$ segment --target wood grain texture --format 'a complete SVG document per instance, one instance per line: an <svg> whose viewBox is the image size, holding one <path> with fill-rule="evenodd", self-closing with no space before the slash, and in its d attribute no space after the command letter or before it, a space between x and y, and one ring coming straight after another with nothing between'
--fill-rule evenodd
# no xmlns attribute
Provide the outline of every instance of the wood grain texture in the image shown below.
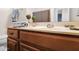
<svg viewBox="0 0 79 59"><path fill-rule="evenodd" d="M10 27L7 32L8 34L8 38L7 43L8 41L7 45L8 51L19 51L19 34L18 36L19 32L18 34L19 31L14 29L10 29Z"/></svg>
<svg viewBox="0 0 79 59"><path fill-rule="evenodd" d="M45 34L38 33L30 32L20 31L20 36L21 42L25 42L23 43L28 42L33 43L37 45L39 45L43 47L49 48L53 50L62 51L73 51L76 50L74 51L79 50L79 38L73 37L75 38L65 36L55 35L51 34L53 35Z"/></svg>
<svg viewBox="0 0 79 59"><path fill-rule="evenodd" d="M35 31L22 30L18 29L20 30L16 29L8 29L8 33L9 33L10 33L10 34L8 34L8 44L8 48L11 48L11 50L16 51L16 49L15 47L19 48L17 50L20 51L18 50L23 51L79 51L79 36L69 35L61 34L57 33L59 34L55 33L57 34L53 33L50 33L52 34L48 33L41 32ZM14 33L12 36L11 33L12 33Z"/></svg>
<svg viewBox="0 0 79 59"><path fill-rule="evenodd" d="M17 51L18 50L17 41L14 40L10 38L8 38L8 42L7 46L9 51Z"/></svg>
<svg viewBox="0 0 79 59"><path fill-rule="evenodd" d="M14 39L18 39L18 30L10 29L8 29L7 34L8 32L8 37L10 37Z"/></svg>

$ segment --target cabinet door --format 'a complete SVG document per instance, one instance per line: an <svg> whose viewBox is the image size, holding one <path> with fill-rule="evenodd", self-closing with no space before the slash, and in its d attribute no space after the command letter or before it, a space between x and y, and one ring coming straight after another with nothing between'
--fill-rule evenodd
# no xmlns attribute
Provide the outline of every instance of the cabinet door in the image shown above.
<svg viewBox="0 0 79 59"><path fill-rule="evenodd" d="M42 49L42 48L39 47L39 46L47 48L50 50L54 50L61 51L59 50L64 51L79 51L79 37L71 36L66 35L68 36L65 35L61 35L57 34L59 35L55 34L51 34L53 35L43 33L29 32L24 31L20 31L20 38L21 42L25 43L26 44L28 42L36 45L38 46L33 46L40 49ZM44 50L48 50L46 49L44 49Z"/></svg>
<svg viewBox="0 0 79 59"><path fill-rule="evenodd" d="M8 29L7 34L8 32L8 37L12 38L16 40L18 39L18 30L10 29Z"/></svg>
<svg viewBox="0 0 79 59"><path fill-rule="evenodd" d="M20 51L39 51L39 49L32 47L23 43L20 43Z"/></svg>
<svg viewBox="0 0 79 59"><path fill-rule="evenodd" d="M16 41L12 39L8 38L8 50L11 51L16 51L17 49L17 41Z"/></svg>

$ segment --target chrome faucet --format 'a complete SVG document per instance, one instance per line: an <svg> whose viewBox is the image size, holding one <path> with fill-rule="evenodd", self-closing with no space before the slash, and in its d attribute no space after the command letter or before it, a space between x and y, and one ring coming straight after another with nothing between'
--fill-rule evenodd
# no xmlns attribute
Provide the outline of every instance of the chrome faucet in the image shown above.
<svg viewBox="0 0 79 59"><path fill-rule="evenodd" d="M47 24L48 29L49 28L51 28L55 25L51 24Z"/></svg>
<svg viewBox="0 0 79 59"><path fill-rule="evenodd" d="M72 29L76 26L72 25L64 25L64 26L69 28Z"/></svg>
<svg viewBox="0 0 79 59"><path fill-rule="evenodd" d="M67 27L74 27L74 25L70 25L69 26L68 24L63 26Z"/></svg>

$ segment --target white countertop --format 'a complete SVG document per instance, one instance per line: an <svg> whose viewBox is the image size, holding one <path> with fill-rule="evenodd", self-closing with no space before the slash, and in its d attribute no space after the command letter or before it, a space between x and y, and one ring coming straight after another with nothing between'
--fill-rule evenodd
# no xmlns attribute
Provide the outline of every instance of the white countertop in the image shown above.
<svg viewBox="0 0 79 59"><path fill-rule="evenodd" d="M26 30L37 31L42 32L55 33L65 34L74 35L79 35L79 31L77 30L70 30L69 28L61 27L54 27L50 28L44 27L22 27L18 28L15 29L19 29Z"/></svg>

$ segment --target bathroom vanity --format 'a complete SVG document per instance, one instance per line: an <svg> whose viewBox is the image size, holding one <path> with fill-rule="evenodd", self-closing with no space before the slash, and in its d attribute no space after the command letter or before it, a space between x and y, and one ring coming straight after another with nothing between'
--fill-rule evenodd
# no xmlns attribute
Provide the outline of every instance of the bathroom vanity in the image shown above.
<svg viewBox="0 0 79 59"><path fill-rule="evenodd" d="M51 29L47 30L49 29L44 29L40 28L42 29L38 29L34 28L36 29L32 28L8 28L8 51L79 51L79 31L69 30L71 31L67 31L61 32L63 31L57 31L52 29L51 31Z"/></svg>
<svg viewBox="0 0 79 59"><path fill-rule="evenodd" d="M35 8L30 10L33 10L29 12L31 12L33 17L32 16L33 20L33 25L32 23L28 23L34 26L32 27L27 26L26 28L19 26L9 27L7 33L8 31L8 44L7 44L9 52L10 51L79 51L79 28L78 29L76 28L72 28L75 27L79 27L78 25L79 25L79 19L76 18L78 16L79 16L79 15L77 15L76 15L75 11L76 13L77 9L71 8L72 9L68 8L54 8L41 10L41 7L39 12L39 9ZM49 26L45 26L48 27L50 28L39 27L37 26L42 26L42 24L45 25L45 24ZM54 26L58 26L62 26L66 28L56 27L54 28ZM54 25L53 27L52 25L48 23L52 23ZM45 22L44 24L41 22ZM24 13L26 12L23 13L25 14L28 12ZM77 16L76 17L73 17L73 16ZM21 23L23 24L25 22ZM37 27L37 28L35 27L36 25ZM69 27L71 28L67 28L67 27ZM23 14L22 12L22 14L21 17ZM21 25L24 26L25 26L25 25ZM18 28L13 28L16 27ZM75 21L77 22L74 22ZM74 26L71 26L72 25ZM78 26L75 26L76 25Z"/></svg>

